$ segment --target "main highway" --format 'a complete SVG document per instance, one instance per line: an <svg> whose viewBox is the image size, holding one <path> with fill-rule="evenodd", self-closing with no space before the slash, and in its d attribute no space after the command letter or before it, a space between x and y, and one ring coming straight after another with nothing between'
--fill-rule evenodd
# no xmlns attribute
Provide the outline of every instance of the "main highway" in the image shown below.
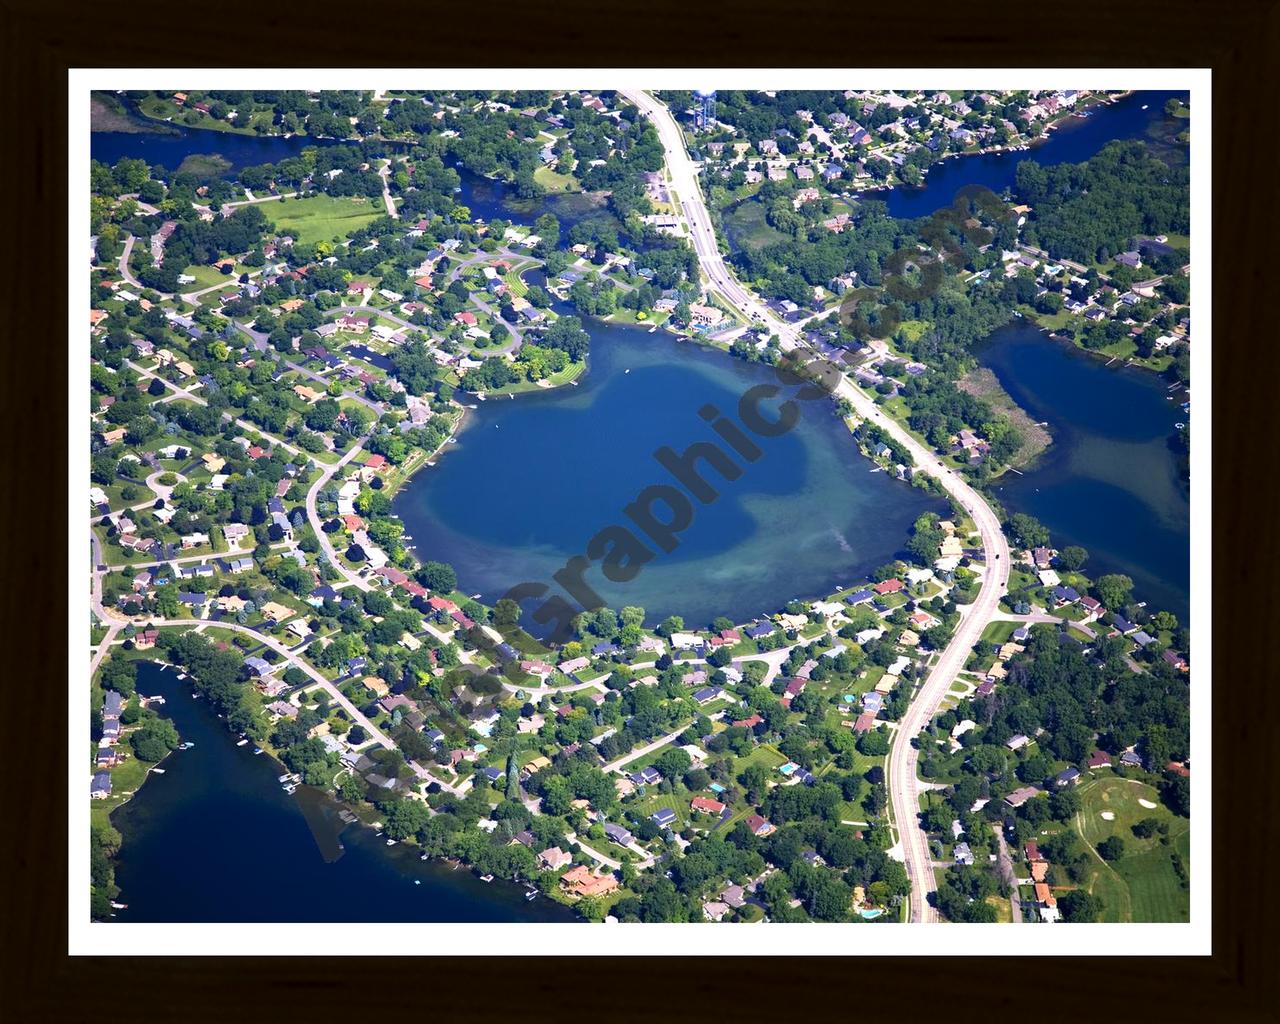
<svg viewBox="0 0 1280 1024"><path fill-rule="evenodd" d="M984 563L977 600L961 609L961 620L949 645L940 653L895 731L888 759L887 778L890 802L900 850L912 887L909 907L911 923L937 922L937 915L928 896L937 890L928 840L918 821L921 786L917 771L919 753L914 741L932 719L970 651L996 613L1008 581L1010 552L998 519L984 498L897 423L882 413L872 400L841 373L835 382L826 382L839 397L847 399L859 416L880 426L913 458L916 469L937 479L946 493L964 507L975 524L982 541ZM777 335L784 350L807 349L797 327L778 318L762 298L740 283L724 262L700 186L697 166L689 155L680 129L667 106L645 91L624 89L621 93L653 123L664 148L671 188L707 281L706 288L748 322L755 320Z"/></svg>

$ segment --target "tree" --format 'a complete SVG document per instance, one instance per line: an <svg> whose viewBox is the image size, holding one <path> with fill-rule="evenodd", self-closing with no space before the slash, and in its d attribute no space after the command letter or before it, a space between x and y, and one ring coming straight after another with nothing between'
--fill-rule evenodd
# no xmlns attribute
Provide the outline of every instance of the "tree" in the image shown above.
<svg viewBox="0 0 1280 1024"><path fill-rule="evenodd" d="M1024 548L1030 548L1045 546L1049 543L1049 531L1038 520L1031 516L1023 513L1016 513L1010 517L1005 530L1017 546Z"/></svg>
<svg viewBox="0 0 1280 1024"><path fill-rule="evenodd" d="M457 575L453 567L447 563L435 561L427 561L423 566L418 575L423 585L439 593L449 593L457 589Z"/></svg>
<svg viewBox="0 0 1280 1024"><path fill-rule="evenodd" d="M1121 837L1112 835L1098 844L1096 848L1100 856L1107 861L1117 861L1124 855L1125 844Z"/></svg>
<svg viewBox="0 0 1280 1024"><path fill-rule="evenodd" d="M1070 545L1059 551L1058 562L1061 567L1069 571L1077 571L1081 569L1088 559L1088 553L1086 549L1077 545Z"/></svg>
<svg viewBox="0 0 1280 1024"><path fill-rule="evenodd" d="M1104 903L1100 898L1083 889L1072 889L1059 897L1058 904L1064 921L1071 923L1083 923L1096 922L1104 908Z"/></svg>
<svg viewBox="0 0 1280 1024"><path fill-rule="evenodd" d="M1107 608L1113 610L1123 608L1128 601L1129 595L1132 590L1133 582L1129 576L1121 574L1109 574L1101 577L1095 581L1094 589L1100 602Z"/></svg>

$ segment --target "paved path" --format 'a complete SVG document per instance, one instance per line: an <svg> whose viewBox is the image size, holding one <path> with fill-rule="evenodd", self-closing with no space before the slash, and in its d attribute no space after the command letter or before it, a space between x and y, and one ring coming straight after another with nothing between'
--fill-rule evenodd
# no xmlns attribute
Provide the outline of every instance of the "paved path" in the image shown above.
<svg viewBox="0 0 1280 1024"><path fill-rule="evenodd" d="M390 161L388 161L381 166L377 172L382 179L383 185L383 199L388 216L392 219L399 219L399 215L389 189L390 173Z"/></svg>
<svg viewBox="0 0 1280 1024"><path fill-rule="evenodd" d="M827 383L836 395L849 401L859 415L877 424L911 455L917 468L940 481L944 490L965 508L975 522L982 539L985 563L994 568L984 573L975 603L961 609L961 620L949 645L940 655L896 729L889 757L888 781L892 808L907 872L911 880L910 921L935 921L937 916L927 897L936 890L927 837L918 824L920 786L916 768L920 752L911 743L930 721L969 652L993 614L1006 587L1009 568L1008 546L995 514L978 493L893 420L884 415L871 399L842 374ZM806 349L797 328L779 319L765 302L738 281L724 262L699 185L697 166L688 155L680 129L666 106L647 93L635 89L620 92L652 120L666 152L666 165L709 289L745 320L761 323L777 335L784 350Z"/></svg>
<svg viewBox="0 0 1280 1024"><path fill-rule="evenodd" d="M1013 923L1018 924L1022 923L1021 907L1016 874L1013 868L1008 846L1003 833L1003 829L999 823L993 823L991 827L997 838L999 870L1002 878L1010 888L1010 903Z"/></svg>
<svg viewBox="0 0 1280 1024"><path fill-rule="evenodd" d="M317 479L308 490L305 502L306 514L315 535L319 541L322 549L329 561L346 581L360 590L368 591L373 589L372 585L359 574L347 567L341 559L331 542L329 536L323 529L323 522L317 511L317 501L319 493L337 473L348 465L362 449L366 437L362 437L355 442L344 456L336 463L325 466Z"/></svg>
<svg viewBox="0 0 1280 1024"><path fill-rule="evenodd" d="M636 749L602 768L602 771L607 772L618 770L637 759L672 742L688 729L691 723L687 723L677 730L659 738L642 747ZM724 718L724 712L720 711L708 716L713 720Z"/></svg>

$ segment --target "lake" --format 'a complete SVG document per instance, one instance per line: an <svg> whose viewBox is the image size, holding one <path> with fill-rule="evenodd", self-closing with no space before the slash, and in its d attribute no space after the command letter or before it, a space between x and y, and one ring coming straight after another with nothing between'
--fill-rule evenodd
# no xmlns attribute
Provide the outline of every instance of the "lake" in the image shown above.
<svg viewBox="0 0 1280 1024"><path fill-rule="evenodd" d="M138 692L167 699L159 711L172 719L183 740L196 743L193 749L172 753L132 799L114 812L112 821L124 838L115 866L121 901L129 906L114 918L122 922L447 922L574 921L572 911L541 896L526 902L523 887L497 880L486 885L468 871L441 863L420 861L414 847L402 844L390 848L372 830L358 825L344 827L333 804L305 787L292 796L283 792L276 778L286 770L266 754L254 756L252 744L237 748L234 737L203 701L191 698L189 684L155 663L143 662L138 669Z"/></svg>
<svg viewBox="0 0 1280 1024"><path fill-rule="evenodd" d="M1188 99L1187 91L1138 91L1111 104L1094 107L1087 117L1072 117L1060 123L1045 140L1027 150L953 156L929 168L922 188L901 187L864 193L864 198L884 200L892 217L905 218L922 217L951 204L961 187L978 184L998 193L1014 185L1017 163L1027 159L1046 165L1086 161L1112 140L1143 139L1156 146L1164 158L1179 154L1185 160L1186 147L1172 147L1167 144L1168 136L1186 128L1188 121L1165 116L1164 105L1169 98Z"/></svg>
<svg viewBox="0 0 1280 1024"><path fill-rule="evenodd" d="M552 583L552 574L607 524L634 526L622 510L648 485L672 480L653 454L663 444L677 451L717 436L698 415L706 403L733 414L743 393L756 384L777 382L771 369L643 329L586 321L592 340L589 371L579 386L488 401L469 414L456 444L446 446L435 467L423 469L395 499L420 558L447 561L457 568L461 588L491 602L522 581ZM910 526L922 511L944 507L921 491L871 470L828 400L802 402L799 423L788 435L758 441L764 454L731 483L703 466L703 476L721 493L717 501L698 506L674 553L658 555L629 583L610 583L594 566L586 578L610 607L642 606L650 625L673 613L700 627L721 614L737 621L776 611L791 598L815 598L857 581L903 548Z"/></svg>
<svg viewBox="0 0 1280 1024"><path fill-rule="evenodd" d="M1078 543L1091 553L1085 569L1091 577L1118 571L1134 578L1136 599L1149 601L1153 609L1167 609L1186 622L1189 604L1189 497L1176 454L1169 446L1178 422L1189 419L1181 408L1185 391L1168 391L1168 381L1146 370L1105 365L1103 361L1022 322L998 330L977 354L981 363L991 368L1010 395L1038 421L1047 421L1055 443L1025 476L1007 475L994 487L996 496L1009 510L1029 513L1049 527L1056 548Z"/></svg>

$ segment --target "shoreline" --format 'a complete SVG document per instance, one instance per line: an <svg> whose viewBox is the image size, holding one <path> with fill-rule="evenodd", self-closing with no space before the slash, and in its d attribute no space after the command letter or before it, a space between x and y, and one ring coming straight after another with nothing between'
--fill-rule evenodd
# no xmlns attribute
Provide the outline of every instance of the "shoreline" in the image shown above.
<svg viewBox="0 0 1280 1024"><path fill-rule="evenodd" d="M1087 101L1080 107L1047 123L1039 136L1016 145L1011 144L983 147L969 151L949 152L939 160L922 169L921 184L913 186L901 181L894 184L885 183L858 190L850 198L856 199L898 189L922 191L926 190L929 172L936 166L954 158L972 157L1016 152L1025 150L1030 152L1050 141L1050 133L1072 119L1085 119L1085 112L1097 107L1112 105L1134 94L1135 90L1127 90L1118 94Z"/></svg>

